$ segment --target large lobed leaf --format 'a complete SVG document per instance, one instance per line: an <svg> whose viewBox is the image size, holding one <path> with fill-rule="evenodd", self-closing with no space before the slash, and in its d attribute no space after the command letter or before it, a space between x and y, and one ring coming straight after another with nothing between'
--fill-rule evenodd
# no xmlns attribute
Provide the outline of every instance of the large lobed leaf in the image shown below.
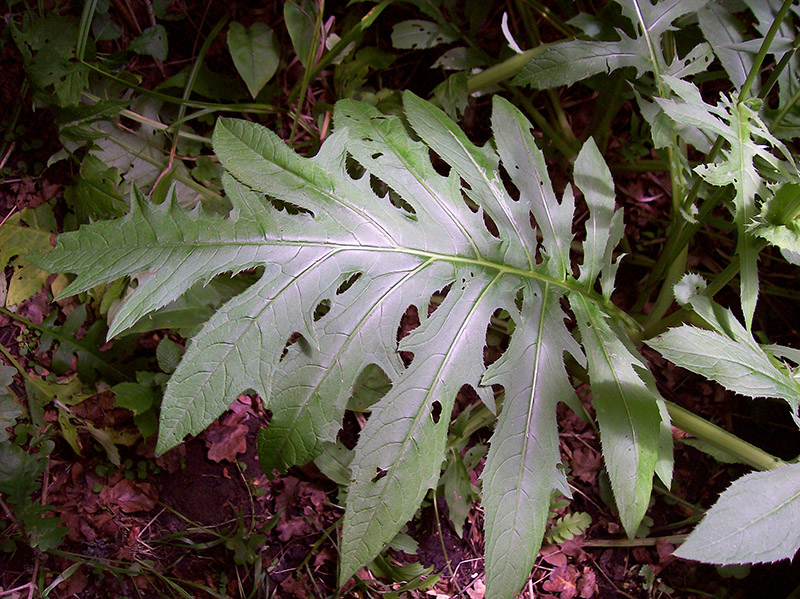
<svg viewBox="0 0 800 599"><path fill-rule="evenodd" d="M482 479L487 527L487 594L511 598L526 580L540 545L553 489L569 494L560 465L555 410L558 402L576 403L564 362L566 353L586 364L582 350L565 326L564 297L576 311L589 357L589 376L597 388L604 452L626 530L632 535L646 507L654 472L668 479L667 449L657 447L668 420L643 363L614 317L618 312L609 301L616 267L611 255L622 234L621 214L615 213L612 178L593 142L587 143L575 163L576 181L591 211L578 278L571 263L573 196L569 189L560 202L554 194L528 120L508 102L496 96L493 103L494 146L476 147L442 111L406 92L403 109L416 140L401 119L354 100L336 104L335 130L314 158L300 158L265 128L243 121L220 119L214 134L214 149L228 172L223 181L233 209L228 218L180 209L174 200L156 206L134 193L131 212L117 221L96 223L60 237L58 247L37 261L48 268L78 273L66 294L126 275L149 273L116 315L110 334L118 334L194 286L221 273L259 268L259 280L218 309L191 341L166 390L163 401L157 452L162 452L209 425L242 391L257 391L273 416L259 440L259 456L266 471L308 461L335 439L358 376L368 367L378 366L392 382L389 392L374 405L354 453L341 547L343 581L371 560L413 515L439 477L453 402L461 386L468 385L494 410L493 385L503 385L506 395ZM517 324L507 351L487 369L483 356L488 323L497 310L505 310ZM410 306L416 306L422 324L397 343L398 325ZM446 176L434 170L431 151L451 168ZM501 162L519 196L501 179ZM399 350L414 355L409 366L400 359Z"/></svg>
<svg viewBox="0 0 800 599"><path fill-rule="evenodd" d="M635 38L618 29L619 40L572 40L553 45L533 58L517 76L514 81L517 85L525 85L540 89L572 84L597 74L606 74L621 68L634 67L639 76L648 71L656 73L675 72L705 57L704 53L691 53L682 60L676 60L667 65L662 52L662 34L674 28L672 24L677 19L700 10L709 0L659 0L655 2L648 0L617 0L624 16L630 20L636 32ZM704 59L701 64L708 65Z"/></svg>

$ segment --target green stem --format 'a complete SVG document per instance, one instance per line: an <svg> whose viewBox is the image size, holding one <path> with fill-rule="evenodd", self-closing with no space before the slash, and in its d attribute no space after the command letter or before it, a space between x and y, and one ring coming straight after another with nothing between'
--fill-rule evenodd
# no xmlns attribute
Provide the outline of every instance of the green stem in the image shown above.
<svg viewBox="0 0 800 599"><path fill-rule="evenodd" d="M294 142L294 137L301 114L307 90L312 80L312 69L315 63L315 59L318 55L318 44L320 41L320 32L322 25L322 14L324 10L324 0L320 0L320 4L317 8L314 26L314 30L306 59L307 66L304 70L299 91L299 96L288 140L289 145L292 146Z"/></svg>
<svg viewBox="0 0 800 599"><path fill-rule="evenodd" d="M285 112L285 110L267 104L245 103L238 103L226 104L193 100L187 100L159 92L147 89L115 75L89 62L81 61L81 64L105 77L141 94L173 104L184 104L189 107L209 109L222 112L241 112L267 114Z"/></svg>
<svg viewBox="0 0 800 599"><path fill-rule="evenodd" d="M674 426L694 436L731 455L740 461L759 470L770 470L786 465L783 461L758 448L699 416L671 402L666 401L667 408Z"/></svg>
<svg viewBox="0 0 800 599"><path fill-rule="evenodd" d="M794 4L794 0L785 0L774 20L763 41L752 66L744 83L738 95L738 101L741 102L747 99L748 94L758 75L761 67L770 49L771 45L792 5Z"/></svg>
<svg viewBox="0 0 800 599"><path fill-rule="evenodd" d="M508 89L514 96L516 101L526 112L541 130L545 138L552 142L557 149L562 153L567 160L572 161L577 155L580 147L573 134L567 138L549 124L546 118L536 109L531 101L514 86L510 86ZM570 137L575 143L570 143Z"/></svg>
<svg viewBox="0 0 800 599"><path fill-rule="evenodd" d="M794 41L791 49L785 53L781 59L777 64L764 84L758 95L758 98L765 99L778 80L781 74L788 66L791 61L795 56L800 48L800 36L797 36Z"/></svg>
<svg viewBox="0 0 800 599"><path fill-rule="evenodd" d="M470 76L467 81L467 88L469 94L492 87L505 81L513 77L525 67L531 59L560 42L544 44L537 47L515 55L474 75Z"/></svg>
<svg viewBox="0 0 800 599"><path fill-rule="evenodd" d="M786 101L784 106L780 110L772 122L769 127L770 132L777 130L781 122L786 116L795 106L800 99L800 89L790 99Z"/></svg>

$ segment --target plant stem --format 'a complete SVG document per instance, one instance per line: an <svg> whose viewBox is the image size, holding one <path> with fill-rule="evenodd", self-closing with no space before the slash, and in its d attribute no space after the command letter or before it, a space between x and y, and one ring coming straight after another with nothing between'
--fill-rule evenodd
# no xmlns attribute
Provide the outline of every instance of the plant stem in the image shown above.
<svg viewBox="0 0 800 599"><path fill-rule="evenodd" d="M543 44L520 54L516 54L502 62L486 69L468 78L467 83L467 88L469 94L494 86L513 77L527 65L533 57L537 56L556 43L549 44Z"/></svg>
<svg viewBox="0 0 800 599"><path fill-rule="evenodd" d="M786 465L783 461L695 414L671 402L666 401L667 408L674 426L722 450L736 458L740 461L759 470L770 470Z"/></svg>
<svg viewBox="0 0 800 599"><path fill-rule="evenodd" d="M794 0L784 0L783 4L775 17L771 26L764 38L758 53L743 85L738 95L738 101L741 102L747 99L748 94L758 75L762 64L768 54L773 41L780 27L794 2Z"/></svg>

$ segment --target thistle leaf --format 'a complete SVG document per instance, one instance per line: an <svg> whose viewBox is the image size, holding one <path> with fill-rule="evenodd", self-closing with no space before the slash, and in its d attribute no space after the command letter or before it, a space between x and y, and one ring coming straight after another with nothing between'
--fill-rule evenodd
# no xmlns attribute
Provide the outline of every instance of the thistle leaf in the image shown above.
<svg viewBox="0 0 800 599"><path fill-rule="evenodd" d="M571 189L558 201L526 118L499 96L493 102L494 143L476 147L440 109L406 92L403 119L347 99L335 107L334 130L313 158L299 157L269 130L249 122L220 118L214 133L214 149L227 172L222 181L232 209L227 217L179 208L173 191L166 203L153 206L136 190L130 213L114 221L97 222L59 237L58 246L36 263L79 275L65 293L74 293L122 276L147 274L112 322L111 335L122 332L198 283L222 274L257 268L258 279L225 303L192 338L164 393L157 451L164 452L190 434L200 433L244 391L256 391L272 414L269 427L259 434L259 457L266 472L315 459L336 438L348 402L366 371L382 370L389 390L374 404L353 455L341 546L341 576L343 580L371 561L413 515L430 488L439 480L453 404L460 388L469 384L491 410L495 410L493 384L505 387L506 397L483 476L486 507L488 594L512 598L527 577L544 533L552 489L569 494L559 461L555 411L558 401L577 404L564 364L566 354L585 364L583 353L565 325L564 295L599 329L595 339L583 329L593 381L599 381L604 443L619 501L636 500L633 509L622 508L627 529L642 515L658 452L660 403L622 328L613 324L605 312L618 313L609 301L616 265L611 254L623 233L609 172L592 141L585 146L576 163L576 179L591 212L580 280L570 259L574 204ZM502 357L487 369L483 359L488 324L500 309L511 316L516 328ZM415 307L422 324L397 342L398 325L410 307ZM620 371L621 394L601 390ZM433 169L432 153L451 168L446 176ZM620 472L632 466L637 482L630 489ZM630 415L625 425L603 411L618 409ZM615 351L604 363L598 353L605 346ZM599 278L603 295L592 290ZM503 180L501 162L511 181Z"/></svg>
<svg viewBox="0 0 800 599"><path fill-rule="evenodd" d="M546 89L564 85L570 85L594 75L602 73L606 74L623 67L635 67L639 77L647 71L666 72L667 66L661 52L661 35L672 28L672 23L680 17L695 12L704 6L709 0L660 0L654 4L648 0L618 0L624 14L636 27L637 35L633 39L618 28L619 41L606 40L600 41L577 40L560 43L550 47L530 61L514 80L515 85L525 85L538 89Z"/></svg>
<svg viewBox="0 0 800 599"><path fill-rule="evenodd" d="M732 483L711 508L683 545L675 551L675 556L721 565L770 562L792 558L800 546L800 464L790 464L770 471L752 473L744 476Z"/></svg>

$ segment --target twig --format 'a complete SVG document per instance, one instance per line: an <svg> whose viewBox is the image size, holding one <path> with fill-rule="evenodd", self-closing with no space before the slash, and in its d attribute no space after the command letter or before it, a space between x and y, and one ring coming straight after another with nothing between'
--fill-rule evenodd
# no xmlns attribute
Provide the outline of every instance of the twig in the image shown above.
<svg viewBox="0 0 800 599"><path fill-rule="evenodd" d="M11 154L15 148L16 142L12 141L9 145L0 162L0 169L4 168L5 165Z"/></svg>

